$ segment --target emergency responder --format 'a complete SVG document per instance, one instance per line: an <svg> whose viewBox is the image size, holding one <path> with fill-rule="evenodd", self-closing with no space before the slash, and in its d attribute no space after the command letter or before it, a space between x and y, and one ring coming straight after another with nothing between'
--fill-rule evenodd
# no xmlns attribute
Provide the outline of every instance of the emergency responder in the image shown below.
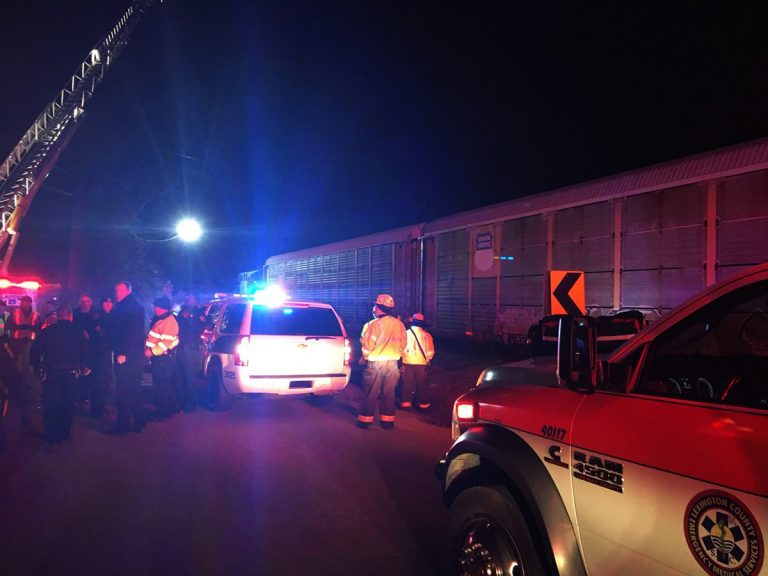
<svg viewBox="0 0 768 576"><path fill-rule="evenodd" d="M39 334L42 323L40 315L32 309L32 300L30 296L26 295L20 298L18 308L14 309L8 318L6 324L6 328L9 338L10 346L21 372L25 373L29 365L29 353L31 348L32 342Z"/></svg>
<svg viewBox="0 0 768 576"><path fill-rule="evenodd" d="M93 306L93 300L90 295L83 293L79 299L79 307L73 311L73 323L83 329L87 334L90 339L95 335L96 311Z"/></svg>
<svg viewBox="0 0 768 576"><path fill-rule="evenodd" d="M7 304L5 300L0 300L0 337L4 336L6 329L6 321L8 316L7 309Z"/></svg>
<svg viewBox="0 0 768 576"><path fill-rule="evenodd" d="M31 348L30 357L31 364L43 382L43 413L45 437L48 444L52 445L71 438L71 429L74 416L74 407L77 391L77 378L81 375L89 373L89 343L83 330L72 323L72 308L63 304L56 311L57 322L46 328L34 342Z"/></svg>
<svg viewBox="0 0 768 576"><path fill-rule="evenodd" d="M154 301L155 320L148 333L145 344L145 356L151 363L153 386L157 410L155 416L158 421L167 420L174 412L176 401L173 391L173 381L176 371L176 348L179 342L179 326L175 317L171 311L172 304L167 296L161 296Z"/></svg>
<svg viewBox="0 0 768 576"><path fill-rule="evenodd" d="M191 294L187 299L186 303L182 306L177 319L179 326L179 346L177 362L177 380L179 384L179 401L184 412L190 412L196 409L199 384L202 364L201 335L205 328L206 320L202 310L197 306L197 298Z"/></svg>
<svg viewBox="0 0 768 576"><path fill-rule="evenodd" d="M4 347L0 347L0 453L4 452L6 445L6 439L3 426L3 418L7 412L9 400L9 386L4 383L3 371L12 364L13 360L6 342L3 342ZM6 301L0 299L0 339L5 340Z"/></svg>
<svg viewBox="0 0 768 576"><path fill-rule="evenodd" d="M73 311L73 323L84 331L91 344L91 349L94 350L94 346L97 335L96 332L97 312L93 306L93 299L88 293L82 293L79 299L79 307ZM99 391L94 389L94 376L92 372L88 377L82 376L78 379L78 402L89 402L92 416L103 415L104 408L103 399L99 393Z"/></svg>
<svg viewBox="0 0 768 576"><path fill-rule="evenodd" d="M46 328L56 323L57 319L56 311L58 307L58 302L54 299L46 301L43 314L42 312L42 323L41 330Z"/></svg>
<svg viewBox="0 0 768 576"><path fill-rule="evenodd" d="M356 424L359 428L368 428L372 425L377 404L379 404L380 418L382 428L389 429L394 427L395 417L395 389L399 376L398 362L405 348L407 339L405 327L401 321L393 315L395 303L393 297L387 294L379 294L373 306L373 319L363 327L361 338L362 354L367 363L363 375L363 397Z"/></svg>
<svg viewBox="0 0 768 576"><path fill-rule="evenodd" d="M91 376L92 380L91 417L101 420L108 412L106 405L114 379L112 351L111 346L111 311L113 306L112 297L102 298L100 309L95 310L95 323L94 327L95 335L92 341L92 346L94 355L93 372Z"/></svg>
<svg viewBox="0 0 768 576"><path fill-rule="evenodd" d="M7 446L4 428L4 420L9 408L9 402L11 399L20 404L19 395L24 393L25 385L14 361L7 338L5 334L0 333L0 453L3 453Z"/></svg>
<svg viewBox="0 0 768 576"><path fill-rule="evenodd" d="M111 315L112 332L111 336L117 392L117 420L114 427L108 433L114 435L124 435L132 429L136 432L141 432L146 424L146 420L141 392L141 379L145 364L144 349L145 338L144 329L145 316L143 308L132 294L132 289L129 281L120 281L115 286L115 298L117 302Z"/></svg>
<svg viewBox="0 0 768 576"><path fill-rule="evenodd" d="M30 407L37 402L40 394L39 383L30 365L30 352L33 341L39 333L43 322L38 312L32 309L32 298L26 294L19 299L19 307L13 310L6 322L6 332L8 336L10 349L18 371L21 375L23 384L17 400L19 404L22 427L30 427Z"/></svg>
<svg viewBox="0 0 768 576"><path fill-rule="evenodd" d="M104 297L101 302L101 308L104 313L108 315L112 313L114 305L113 299L110 297Z"/></svg>
<svg viewBox="0 0 768 576"><path fill-rule="evenodd" d="M420 412L429 409L430 403L426 379L427 373L427 368L435 354L433 338L425 328L426 326L423 314L416 313L412 316L410 325L407 330L407 344L402 359L402 373L401 408L410 410L414 401Z"/></svg>

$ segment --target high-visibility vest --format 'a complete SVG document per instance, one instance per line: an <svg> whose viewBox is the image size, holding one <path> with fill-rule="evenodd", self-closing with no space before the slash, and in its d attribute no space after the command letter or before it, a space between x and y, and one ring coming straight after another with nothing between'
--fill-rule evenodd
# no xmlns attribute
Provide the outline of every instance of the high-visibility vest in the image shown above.
<svg viewBox="0 0 768 576"><path fill-rule="evenodd" d="M404 364L417 365L425 365L429 363L434 356L435 351L433 339L430 333L419 326L411 326L407 331L407 343L402 360Z"/></svg>
<svg viewBox="0 0 768 576"><path fill-rule="evenodd" d="M145 344L147 348L151 350L153 356L162 356L167 354L179 344L178 332L179 332L178 322L173 314L169 313L156 321L151 328L148 334Z"/></svg>
<svg viewBox="0 0 768 576"><path fill-rule="evenodd" d="M28 314L24 314L20 307L13 310L10 318L12 330L10 330L9 335L10 339L15 340L20 340L27 339L34 340L36 336L37 332L40 327L40 319L39 315L36 311L32 311ZM21 326L28 326L29 328L22 329Z"/></svg>

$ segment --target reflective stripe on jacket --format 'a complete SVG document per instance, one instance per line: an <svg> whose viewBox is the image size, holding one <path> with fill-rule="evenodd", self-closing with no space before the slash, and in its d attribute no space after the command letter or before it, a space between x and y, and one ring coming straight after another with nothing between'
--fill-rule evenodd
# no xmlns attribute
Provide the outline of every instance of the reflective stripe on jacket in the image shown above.
<svg viewBox="0 0 768 576"><path fill-rule="evenodd" d="M387 360L399 360L405 348L407 339L405 327L401 321L394 317L386 315L370 321L363 327L361 339L363 357L370 361Z"/></svg>
<svg viewBox="0 0 768 576"><path fill-rule="evenodd" d="M161 356L167 354L177 346L179 342L178 334L179 330L177 320L173 314L169 313L160 317L152 326L147 336L145 346L152 351L153 356Z"/></svg>
<svg viewBox="0 0 768 576"><path fill-rule="evenodd" d="M429 363L434 356L435 352L433 339L430 333L418 326L411 326L407 331L407 344L402 358L403 364L420 365L425 365ZM420 343L421 349L419 347Z"/></svg>
<svg viewBox="0 0 768 576"><path fill-rule="evenodd" d="M20 307L13 310L13 311L6 324L6 328L9 332L10 339L15 340L23 340L25 339L34 340L41 327L40 315L35 311L31 311L27 314L24 314Z"/></svg>

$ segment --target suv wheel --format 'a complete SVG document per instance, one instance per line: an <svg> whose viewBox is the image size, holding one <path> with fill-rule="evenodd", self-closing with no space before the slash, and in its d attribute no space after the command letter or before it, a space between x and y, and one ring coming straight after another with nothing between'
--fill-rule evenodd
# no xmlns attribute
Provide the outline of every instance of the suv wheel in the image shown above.
<svg viewBox="0 0 768 576"><path fill-rule="evenodd" d="M533 539L527 527L521 510L507 490L501 486L471 487L459 494L450 508L450 534L456 550L459 576L468 576L492 574L508 574L514 576L544 575L544 571L537 555Z"/></svg>
<svg viewBox="0 0 768 576"><path fill-rule="evenodd" d="M212 411L226 411L232 408L232 396L226 390L223 383L221 368L218 364L214 364L208 367L207 378L207 386Z"/></svg>

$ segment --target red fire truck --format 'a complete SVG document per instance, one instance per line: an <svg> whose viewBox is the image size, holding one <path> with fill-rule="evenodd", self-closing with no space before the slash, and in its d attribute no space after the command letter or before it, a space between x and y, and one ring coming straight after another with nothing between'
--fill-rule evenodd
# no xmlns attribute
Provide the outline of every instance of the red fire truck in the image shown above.
<svg viewBox="0 0 768 576"><path fill-rule="evenodd" d="M21 296L31 296L33 303L33 308L38 309L49 299L55 299L60 289L60 284L43 283L35 279L10 279L3 276L0 280L0 300L6 303L9 308L18 307Z"/></svg>

